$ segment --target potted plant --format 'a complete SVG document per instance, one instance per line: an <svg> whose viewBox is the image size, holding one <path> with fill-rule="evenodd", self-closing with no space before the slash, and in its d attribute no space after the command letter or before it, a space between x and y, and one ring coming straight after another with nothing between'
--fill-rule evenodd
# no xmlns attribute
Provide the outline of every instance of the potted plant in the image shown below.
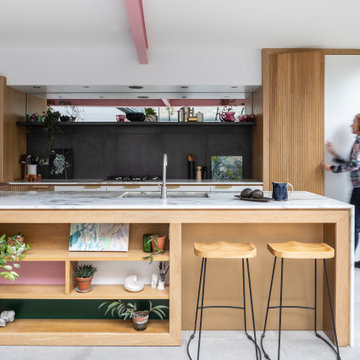
<svg viewBox="0 0 360 360"><path fill-rule="evenodd" d="M152 234L144 240L144 247L151 245L152 251L152 253L147 256L143 257L144 260L150 260L150 265L153 261L153 256L155 255L162 254L164 253L166 237L165 235Z"/></svg>
<svg viewBox="0 0 360 360"><path fill-rule="evenodd" d="M168 307L164 305L158 305L153 307L151 301L149 301L148 309L144 310L138 310L136 303L125 303L120 300L114 300L112 301L107 301L102 303L98 308L99 309L105 305L107 305L107 308L104 314L106 316L109 312L114 318L116 315L120 318L127 319L132 319L135 330L139 331L143 331L146 329L149 318L149 314L154 312L162 321L165 317L164 309L168 309Z"/></svg>
<svg viewBox="0 0 360 360"><path fill-rule="evenodd" d="M151 108L145 108L145 122L157 122L158 118L154 109L150 107Z"/></svg>
<svg viewBox="0 0 360 360"><path fill-rule="evenodd" d="M20 268L20 265L15 262L20 261L26 256L25 252L30 249L30 245L24 243L24 236L18 232L18 234L10 237L7 237L4 233L0 238L0 267L4 270L0 272L0 276L6 279L14 280L20 276L12 269L16 268Z"/></svg>
<svg viewBox="0 0 360 360"><path fill-rule="evenodd" d="M61 114L57 111L53 111L53 110L50 106L44 115L43 121L44 125L44 131L48 138L48 153L50 154L51 149L53 148L54 143L55 135L61 132L59 122Z"/></svg>
<svg viewBox="0 0 360 360"><path fill-rule="evenodd" d="M80 265L74 270L73 275L74 275L77 282L77 284L76 291L81 292L88 292L92 290L91 282L93 278L93 275L97 272L97 268L90 264L86 265L85 263L84 265Z"/></svg>

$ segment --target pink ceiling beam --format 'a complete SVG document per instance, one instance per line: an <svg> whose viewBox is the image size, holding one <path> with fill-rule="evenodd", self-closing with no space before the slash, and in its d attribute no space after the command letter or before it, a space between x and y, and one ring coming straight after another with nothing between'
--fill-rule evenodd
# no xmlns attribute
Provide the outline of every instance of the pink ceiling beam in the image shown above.
<svg viewBox="0 0 360 360"><path fill-rule="evenodd" d="M148 64L148 56L147 52L148 48L148 43L145 22L144 17L142 0L125 0L126 7L129 21L132 34L135 44L137 52L138 58L140 64Z"/></svg>
<svg viewBox="0 0 360 360"><path fill-rule="evenodd" d="M166 106L170 108L172 106L169 100L167 99L162 99L162 101L165 105Z"/></svg>

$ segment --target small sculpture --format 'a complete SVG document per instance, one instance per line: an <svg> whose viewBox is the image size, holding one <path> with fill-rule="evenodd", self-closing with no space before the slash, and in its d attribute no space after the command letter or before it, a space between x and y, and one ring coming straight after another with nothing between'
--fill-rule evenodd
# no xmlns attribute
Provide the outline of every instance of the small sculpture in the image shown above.
<svg viewBox="0 0 360 360"><path fill-rule="evenodd" d="M152 278L151 287L154 289L156 289L158 282L158 275L154 273L153 275L152 273Z"/></svg>
<svg viewBox="0 0 360 360"><path fill-rule="evenodd" d="M127 291L132 292L139 292L143 290L144 288L144 284L142 281L138 280L138 276L135 274L127 277L124 282L124 286Z"/></svg>
<svg viewBox="0 0 360 360"><path fill-rule="evenodd" d="M169 269L169 266L166 266L165 263L161 262L159 264L159 278L158 287L157 287L159 291L165 290L165 281L166 275Z"/></svg>
<svg viewBox="0 0 360 360"><path fill-rule="evenodd" d="M12 310L8 311L5 311L1 312L0 317L0 327L5 327L8 322L13 322L15 318L15 312Z"/></svg>

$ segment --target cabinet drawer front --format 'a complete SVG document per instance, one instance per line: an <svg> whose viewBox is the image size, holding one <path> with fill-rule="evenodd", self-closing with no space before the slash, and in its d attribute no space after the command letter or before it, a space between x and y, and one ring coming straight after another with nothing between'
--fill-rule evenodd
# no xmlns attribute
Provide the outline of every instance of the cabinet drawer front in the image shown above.
<svg viewBox="0 0 360 360"><path fill-rule="evenodd" d="M62 185L58 186L55 186L55 191L107 191L106 186L96 185Z"/></svg>

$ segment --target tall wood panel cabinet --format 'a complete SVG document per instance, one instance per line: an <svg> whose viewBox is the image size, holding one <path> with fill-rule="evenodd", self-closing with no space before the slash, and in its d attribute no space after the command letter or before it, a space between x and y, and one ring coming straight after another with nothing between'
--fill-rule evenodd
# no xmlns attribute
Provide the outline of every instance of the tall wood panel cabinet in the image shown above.
<svg viewBox="0 0 360 360"><path fill-rule="evenodd" d="M324 54L320 51L288 49L263 49L264 133L264 188L270 189L272 181L290 182L296 190L304 190L322 194L324 190L324 184L322 172L319 165L323 159L324 147Z"/></svg>

